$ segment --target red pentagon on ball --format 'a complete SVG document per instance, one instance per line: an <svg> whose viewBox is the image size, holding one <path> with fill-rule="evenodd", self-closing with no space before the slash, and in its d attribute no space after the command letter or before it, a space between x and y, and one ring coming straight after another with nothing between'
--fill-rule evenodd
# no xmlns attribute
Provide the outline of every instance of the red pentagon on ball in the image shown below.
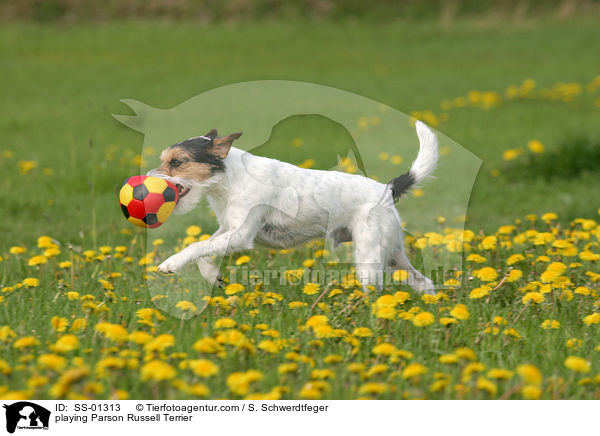
<svg viewBox="0 0 600 436"><path fill-rule="evenodd" d="M119 200L122 212L128 221L140 227L149 228L156 228L163 224L170 215L174 208L178 200L178 190L176 186L170 182L161 178L141 175L129 177L124 183L119 193Z"/></svg>

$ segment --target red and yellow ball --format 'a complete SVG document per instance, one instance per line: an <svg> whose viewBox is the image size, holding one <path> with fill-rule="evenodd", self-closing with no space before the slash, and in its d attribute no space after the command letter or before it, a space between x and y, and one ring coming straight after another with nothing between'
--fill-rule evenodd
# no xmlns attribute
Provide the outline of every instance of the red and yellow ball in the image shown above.
<svg viewBox="0 0 600 436"><path fill-rule="evenodd" d="M139 175L128 178L124 183L119 192L119 200L122 211L127 220L139 227L148 228L156 228L163 224L168 218L172 212L178 200L178 191L175 185L164 179L150 176Z"/></svg>

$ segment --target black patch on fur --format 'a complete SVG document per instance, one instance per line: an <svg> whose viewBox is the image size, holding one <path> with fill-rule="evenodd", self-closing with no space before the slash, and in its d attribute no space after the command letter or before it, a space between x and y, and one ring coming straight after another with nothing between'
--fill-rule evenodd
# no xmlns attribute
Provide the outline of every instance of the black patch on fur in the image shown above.
<svg viewBox="0 0 600 436"><path fill-rule="evenodd" d="M331 235L335 242L335 244L339 244L344 242L348 242L352 241L352 234L348 228L344 227L339 227L341 228L336 228L331 234Z"/></svg>
<svg viewBox="0 0 600 436"><path fill-rule="evenodd" d="M392 191L392 196L394 201L398 200L402 194L406 193L415 183L416 181L413 175L409 172L404 174L391 180L388 184Z"/></svg>
<svg viewBox="0 0 600 436"><path fill-rule="evenodd" d="M262 226L261 230L266 233L270 233L274 231L275 230L275 226L272 224L267 222Z"/></svg>
<svg viewBox="0 0 600 436"><path fill-rule="evenodd" d="M223 160L208 151L212 145L213 140L202 137L194 137L196 138L191 138L171 146L171 148L176 147L180 147L189 153L195 162L207 164L210 166L212 174L225 171L225 166Z"/></svg>

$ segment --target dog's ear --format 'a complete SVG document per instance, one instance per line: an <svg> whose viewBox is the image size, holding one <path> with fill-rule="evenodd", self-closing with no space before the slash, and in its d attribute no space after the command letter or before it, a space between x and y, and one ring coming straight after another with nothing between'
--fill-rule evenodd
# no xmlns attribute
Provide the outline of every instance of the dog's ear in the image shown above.
<svg viewBox="0 0 600 436"><path fill-rule="evenodd" d="M232 145L233 141L239 138L243 133L232 133L232 134L219 138L215 138L212 143L212 145L209 150L213 154L222 159L226 157Z"/></svg>
<svg viewBox="0 0 600 436"><path fill-rule="evenodd" d="M218 134L216 129L213 129L204 135L204 136L209 138L213 140L216 138L217 138Z"/></svg>

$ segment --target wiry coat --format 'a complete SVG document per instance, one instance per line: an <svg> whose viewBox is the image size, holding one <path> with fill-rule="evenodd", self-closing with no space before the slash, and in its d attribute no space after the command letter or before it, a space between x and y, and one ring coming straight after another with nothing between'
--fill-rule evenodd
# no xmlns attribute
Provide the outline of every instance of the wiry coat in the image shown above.
<svg viewBox="0 0 600 436"><path fill-rule="evenodd" d="M277 160L257 156L230 146L239 134L218 138L215 131L173 146L163 152L161 168L147 173L154 176L163 177L178 185L183 195L175 209L175 213L188 213L205 195L219 222L219 229L207 240L192 244L159 265L160 272L174 272L191 261L197 261L203 275L209 280L215 280L219 272L208 257L253 248L254 242L276 248L287 248L325 235L336 243L353 240L357 278L365 285L370 284L381 285L384 273L403 268L409 272L411 286L420 291L432 291L433 284L412 266L405 255L401 220L393 203L400 195L429 176L435 167L438 155L437 138L424 123L417 122L416 128L420 144L420 151L409 172L385 184L362 176L333 171L305 169ZM199 162L193 157L207 152L222 159L223 169L216 170L206 162ZM174 168L169 164L174 160L187 162ZM204 147L201 152L191 153L194 147Z"/></svg>

